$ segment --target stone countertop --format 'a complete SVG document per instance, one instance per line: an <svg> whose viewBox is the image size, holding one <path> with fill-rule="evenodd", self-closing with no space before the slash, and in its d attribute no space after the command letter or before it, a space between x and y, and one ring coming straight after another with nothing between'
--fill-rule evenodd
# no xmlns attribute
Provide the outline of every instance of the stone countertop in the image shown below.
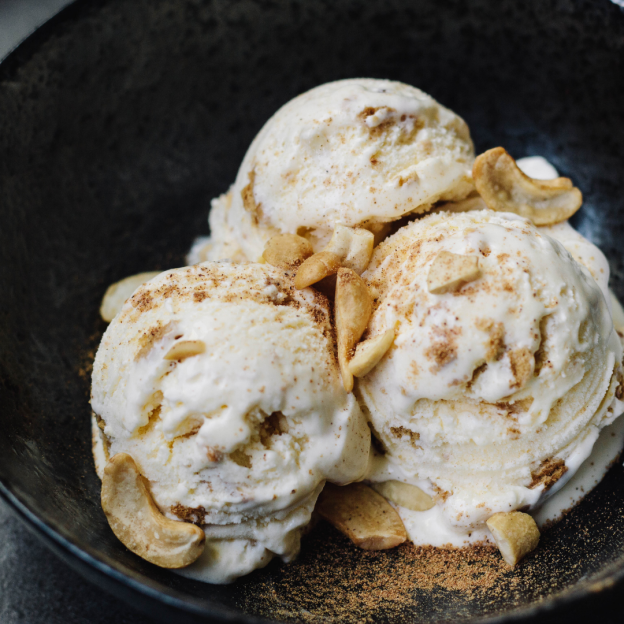
<svg viewBox="0 0 624 624"><path fill-rule="evenodd" d="M4 58L10 51L30 34L39 26L55 14L64 6L70 3L70 0L0 0L0 60Z"/></svg>
<svg viewBox="0 0 624 624"><path fill-rule="evenodd" d="M0 623L5 624L154 624L154 620L148 619L121 601L111 596L85 580L60 560L39 541L14 514L4 501L0 500Z"/></svg>

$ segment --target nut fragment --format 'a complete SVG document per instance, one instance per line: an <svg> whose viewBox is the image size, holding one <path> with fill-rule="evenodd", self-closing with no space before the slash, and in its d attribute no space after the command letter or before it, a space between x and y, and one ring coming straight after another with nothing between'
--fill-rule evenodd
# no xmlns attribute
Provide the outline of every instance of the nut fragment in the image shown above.
<svg viewBox="0 0 624 624"><path fill-rule="evenodd" d="M347 392L351 392L353 388L353 376L349 369L348 363L353 350L367 326L372 310L372 298L364 281L352 269L342 268L338 270L335 303L335 315L338 345L338 356L344 388Z"/></svg>
<svg viewBox="0 0 624 624"><path fill-rule="evenodd" d="M270 239L266 245L262 256L265 262L273 266L284 269L291 269L299 265L313 254L313 249L308 240L295 234L278 234Z"/></svg>
<svg viewBox="0 0 624 624"><path fill-rule="evenodd" d="M364 227L368 230L373 234L374 238L373 245L374 247L381 243L390 233L392 229L392 223L371 223Z"/></svg>
<svg viewBox="0 0 624 624"><path fill-rule="evenodd" d="M525 556L537 547L541 535L533 517L525 513L513 511L496 513L487 520L487 525L503 557L507 564L514 566Z"/></svg>
<svg viewBox="0 0 624 624"><path fill-rule="evenodd" d="M423 491L419 487L394 480L372 484L374 489L388 500L402 507L415 511L425 511L431 509L435 504L434 499Z"/></svg>
<svg viewBox="0 0 624 624"><path fill-rule="evenodd" d="M369 373L377 364L385 354L391 346L395 337L395 330L391 329L376 337L359 343L356 348L354 356L349 362L348 367L351 374L356 377L362 377Z"/></svg>
<svg viewBox="0 0 624 624"><path fill-rule="evenodd" d="M303 262L299 268L296 275L294 284L296 289L302 289L312 285L329 276L337 273L341 266L340 258L335 254L330 252L322 251L313 255Z"/></svg>
<svg viewBox="0 0 624 624"><path fill-rule="evenodd" d="M320 496L316 509L318 513L353 541L356 545L365 550L382 550L392 548L406 541L407 537L404 525L395 509L379 494L363 483L355 483L342 487L327 483Z"/></svg>
<svg viewBox="0 0 624 624"><path fill-rule="evenodd" d="M100 311L101 316L104 321L109 322L114 318L121 309L126 300L131 296L138 287L160 274L160 272L146 272L130 276L109 286L101 302Z"/></svg>
<svg viewBox="0 0 624 624"><path fill-rule="evenodd" d="M443 212L441 211L456 213L483 210L487 209L487 206L481 197L475 192L462 200L446 202L440 205L435 209L431 211L432 213Z"/></svg>
<svg viewBox="0 0 624 624"><path fill-rule="evenodd" d="M204 353L206 348L204 342L200 340L188 340L178 342L173 345L164 357L167 360L181 360Z"/></svg>
<svg viewBox="0 0 624 624"><path fill-rule="evenodd" d="M371 231L361 228L352 228L336 224L332 238L324 250L313 255L303 262L299 268L295 280L295 288L302 289L317 283L323 279L336 273L341 266L351 269L359 275L367 268L372 255L375 236Z"/></svg>
<svg viewBox="0 0 624 624"><path fill-rule="evenodd" d="M132 457L124 453L118 453L109 460L104 471L102 482L101 501L102 507L111 528L119 540L130 550L147 561L164 568L182 568L192 563L203 553L205 542L205 535L202 529L190 523L170 520L159 511L150 494L147 481L140 473Z"/></svg>
<svg viewBox="0 0 624 624"><path fill-rule="evenodd" d="M457 289L463 285L480 277L480 270L478 266L478 257L457 254L447 251L440 251L434 259L430 267L427 279L427 286L430 293L435 294L443 294Z"/></svg>
<svg viewBox="0 0 624 624"><path fill-rule="evenodd" d="M579 189L573 186L570 179L562 177L551 180L539 180L530 178L521 171L514 160L501 146L481 154L474 163L473 176L477 190L489 208L496 211L512 212L532 220L535 225L552 225L570 218L582 205L582 195Z"/></svg>
<svg viewBox="0 0 624 624"><path fill-rule="evenodd" d="M361 228L352 228L340 225L336 225L331 240L323 251L334 253L340 258L342 266L352 269L359 275L366 269L370 261L373 250L375 236L371 231Z"/></svg>

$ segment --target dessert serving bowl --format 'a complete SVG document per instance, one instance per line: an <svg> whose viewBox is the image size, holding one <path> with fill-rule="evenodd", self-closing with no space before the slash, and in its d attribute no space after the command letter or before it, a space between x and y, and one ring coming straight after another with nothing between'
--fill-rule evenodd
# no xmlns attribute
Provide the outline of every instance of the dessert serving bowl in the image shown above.
<svg viewBox="0 0 624 624"><path fill-rule="evenodd" d="M399 80L423 89L467 120L478 152L502 144L517 158L541 154L582 190L585 204L573 220L575 227L604 251L611 265L611 288L624 297L622 238L624 147L624 10L608 0L456 0L317 1L293 0L78 0L29 38L0 65L0 300L0 493L51 548L95 583L166 621L416 621L420 622L559 621L623 615L617 598L624 579L624 471L619 460L592 493L542 536L539 549L513 571L503 566L498 555L485 547L463 552L408 548L380 553L363 553L323 522L304 539L300 558L290 565L276 562L226 587L201 583L153 566L131 553L114 537L99 504L100 487L91 456L89 389L93 355L105 326L97 311L106 286L130 274L180 266L195 236L207 234L209 200L226 190L253 136L275 109L299 93L329 80L366 76Z"/></svg>

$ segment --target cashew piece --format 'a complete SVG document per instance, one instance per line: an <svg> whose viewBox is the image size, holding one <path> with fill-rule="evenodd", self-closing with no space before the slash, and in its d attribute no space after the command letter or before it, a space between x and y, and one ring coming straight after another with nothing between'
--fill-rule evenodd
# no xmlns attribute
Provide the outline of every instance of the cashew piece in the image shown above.
<svg viewBox="0 0 624 624"><path fill-rule="evenodd" d="M341 266L341 259L335 254L330 252L322 251L313 255L303 262L299 268L296 275L294 284L296 289L302 289L315 284L326 277L336 274Z"/></svg>
<svg viewBox="0 0 624 624"><path fill-rule="evenodd" d="M295 234L278 234L270 239L266 245L262 257L266 263L276 267L288 270L300 265L306 259L310 257L313 253L313 249L308 240Z"/></svg>
<svg viewBox="0 0 624 624"><path fill-rule="evenodd" d="M437 254L430 266L427 278L427 287L429 292L438 295L459 289L463 285L479 278L481 273L478 264L478 257L476 256L457 254L444 250Z"/></svg>
<svg viewBox="0 0 624 624"><path fill-rule="evenodd" d="M425 511L434 507L435 503L434 499L418 487L395 480L383 482L371 484L374 489L388 500L402 507L415 511Z"/></svg>
<svg viewBox="0 0 624 624"><path fill-rule="evenodd" d="M383 334L359 343L356 348L354 356L349 362L348 367L351 374L355 377L362 377L369 373L377 364L385 354L391 346L395 337L395 329L390 329Z"/></svg>
<svg viewBox="0 0 624 624"><path fill-rule="evenodd" d="M396 511L383 497L368 486L362 483L355 483L342 487L327 482L319 498L316 510L320 515L353 541L354 544L365 550L382 550L392 548L406 541L407 537L406 530L400 517Z"/></svg>
<svg viewBox="0 0 624 624"><path fill-rule="evenodd" d="M539 180L530 178L521 171L514 160L501 146L484 152L476 159L473 168L473 176L477 190L490 210L512 212L532 220L535 225L552 225L570 218L582 205L582 193L578 188L574 187L570 179L562 177L551 180Z"/></svg>
<svg viewBox="0 0 624 624"><path fill-rule="evenodd" d="M190 565L202 554L205 544L205 532L196 525L185 522L170 520L161 513L150 494L147 480L140 474L137 466L132 457L125 453L118 453L110 459L104 470L102 481L101 504L110 526L117 538L130 550L142 558L160 567L176 569Z"/></svg>
<svg viewBox="0 0 624 624"><path fill-rule="evenodd" d="M430 212L432 213L447 212L458 213L483 210L487 209L487 205L479 195L475 192L462 200L445 202Z"/></svg>
<svg viewBox="0 0 624 624"><path fill-rule="evenodd" d="M331 239L325 249L307 258L299 268L295 281L295 288L300 289L313 285L325 278L336 273L341 266L352 270L359 275L367 268L372 255L375 238L373 232L363 228L353 228L340 225L336 225Z"/></svg>
<svg viewBox="0 0 624 624"><path fill-rule="evenodd" d="M352 269L342 268L338 270L335 303L335 315L338 345L338 358L344 387L347 392L351 392L353 388L353 375L350 371L348 364L352 352L366 328L372 311L372 298L364 281Z"/></svg>
<svg viewBox="0 0 624 624"><path fill-rule="evenodd" d="M160 271L154 272L146 272L130 276L109 286L102 300L100 308L100 313L103 320L110 323L123 306L125 302L134 292L138 287L160 274Z"/></svg>
<svg viewBox="0 0 624 624"><path fill-rule="evenodd" d="M370 261L372 255L375 236L371 231L361 228L353 228L336 224L333 235L330 241L323 251L334 253L340 258L342 266L352 269L359 275L366 269Z"/></svg>
<svg viewBox="0 0 624 624"><path fill-rule="evenodd" d="M486 523L504 559L509 566L514 566L525 556L537 547L540 537L540 532L533 517L528 514L516 511L510 512L500 512L491 516Z"/></svg>
<svg viewBox="0 0 624 624"><path fill-rule="evenodd" d="M186 341L179 341L173 345L164 357L167 360L175 360L179 361L191 357L204 353L206 348L204 342L200 340L190 340Z"/></svg>

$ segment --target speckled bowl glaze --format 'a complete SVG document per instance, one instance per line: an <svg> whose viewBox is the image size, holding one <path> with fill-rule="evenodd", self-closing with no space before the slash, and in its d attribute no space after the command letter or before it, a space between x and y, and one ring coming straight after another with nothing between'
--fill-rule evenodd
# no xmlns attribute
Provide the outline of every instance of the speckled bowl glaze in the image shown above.
<svg viewBox="0 0 624 624"><path fill-rule="evenodd" d="M325 593L320 583L285 583L285 567L277 562L230 586L217 587L194 582L154 567L131 554L113 537L99 506L99 485L90 457L89 365L104 326L98 317L98 304L107 285L131 273L179 266L194 236L207 233L208 200L228 187L248 144L266 119L284 102L319 83L352 76L386 77L417 85L466 118L479 151L501 144L517 157L541 153L582 189L586 201L574 224L605 251L613 268L612 287L623 296L624 132L624 10L607 0L316 0L79 0L38 31L0 66L0 491L55 551L95 582L157 616L174 621L365 621L474 622L507 620L569 622L623 617L618 601L624 575L624 471L619 463L585 501L543 537L541 547L524 567L502 576L489 595L471 596L442 586L404 593L399 604L390 594L373 610L327 615ZM305 540L299 566L313 558L333 574L332 586L358 590L353 574L357 552L329 527L321 525ZM395 554L376 557L365 575L369 581L394 568Z"/></svg>

